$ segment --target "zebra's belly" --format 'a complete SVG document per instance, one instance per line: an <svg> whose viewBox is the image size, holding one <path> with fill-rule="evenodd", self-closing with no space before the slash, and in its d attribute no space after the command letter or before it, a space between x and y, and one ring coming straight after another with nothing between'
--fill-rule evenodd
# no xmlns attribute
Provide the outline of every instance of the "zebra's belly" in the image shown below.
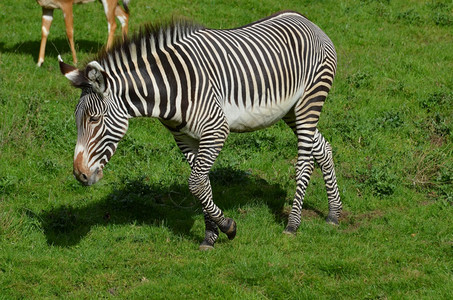
<svg viewBox="0 0 453 300"><path fill-rule="evenodd" d="M226 103L224 107L224 112L231 132L245 132L252 131L268 127L274 124L280 120L286 115L299 99L302 93L298 93L288 100L274 102L266 105L256 105L248 107L238 106L234 103Z"/></svg>

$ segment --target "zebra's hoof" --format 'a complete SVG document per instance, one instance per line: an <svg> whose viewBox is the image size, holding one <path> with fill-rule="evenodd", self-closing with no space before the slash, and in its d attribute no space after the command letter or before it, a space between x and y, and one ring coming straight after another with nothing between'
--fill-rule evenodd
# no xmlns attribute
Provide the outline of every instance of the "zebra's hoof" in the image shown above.
<svg viewBox="0 0 453 300"><path fill-rule="evenodd" d="M295 236L297 231L295 228L288 226L287 226L283 232L283 234L290 236Z"/></svg>
<svg viewBox="0 0 453 300"><path fill-rule="evenodd" d="M211 244L205 240L200 244L199 249L201 251L205 251L214 250L214 246L215 245Z"/></svg>
<svg viewBox="0 0 453 300"><path fill-rule="evenodd" d="M335 216L333 216L329 214L326 218L326 222L329 224L336 226L339 226L339 222L337 217Z"/></svg>
<svg viewBox="0 0 453 300"><path fill-rule="evenodd" d="M236 234L237 227L236 223L233 219L229 218L226 218L226 225L223 227L218 226L220 228L222 232L226 234L229 240L233 240L235 238Z"/></svg>

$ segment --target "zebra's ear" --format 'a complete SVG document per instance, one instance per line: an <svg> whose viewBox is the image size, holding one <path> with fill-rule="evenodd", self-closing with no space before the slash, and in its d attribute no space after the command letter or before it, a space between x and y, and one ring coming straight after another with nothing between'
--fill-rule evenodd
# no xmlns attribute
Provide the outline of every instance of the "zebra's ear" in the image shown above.
<svg viewBox="0 0 453 300"><path fill-rule="evenodd" d="M108 83L107 78L108 76L101 65L96 61L91 61L87 66L85 70L85 75L94 91L100 94L103 94L107 91L108 87Z"/></svg>
<svg viewBox="0 0 453 300"><path fill-rule="evenodd" d="M84 86L88 85L88 81L80 70L73 66L64 63L60 56L58 56L59 62L60 70L63 75L70 80L73 85L80 88Z"/></svg>

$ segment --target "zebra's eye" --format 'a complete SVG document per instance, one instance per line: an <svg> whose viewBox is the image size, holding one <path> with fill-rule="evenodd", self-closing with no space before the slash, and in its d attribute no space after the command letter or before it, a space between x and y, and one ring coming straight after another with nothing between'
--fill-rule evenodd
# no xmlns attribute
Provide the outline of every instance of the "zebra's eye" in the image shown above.
<svg viewBox="0 0 453 300"><path fill-rule="evenodd" d="M89 121L92 122L98 122L100 120L100 116L90 116Z"/></svg>

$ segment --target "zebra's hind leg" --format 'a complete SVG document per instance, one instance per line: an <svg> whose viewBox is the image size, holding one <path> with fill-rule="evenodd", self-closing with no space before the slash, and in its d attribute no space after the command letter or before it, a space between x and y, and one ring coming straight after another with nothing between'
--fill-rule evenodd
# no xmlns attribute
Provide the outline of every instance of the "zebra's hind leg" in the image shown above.
<svg viewBox="0 0 453 300"><path fill-rule="evenodd" d="M295 234L301 222L301 215L304 197L312 173L314 168L314 159L312 155L313 141L315 126L314 129L312 124L307 124L299 123L293 111L283 118L287 124L293 131L297 137L298 143L298 157L296 165L296 191L292 206L292 208L288 218L288 223L283 233L288 234Z"/></svg>
<svg viewBox="0 0 453 300"><path fill-rule="evenodd" d="M326 222L336 225L339 225L338 219L340 215L342 208L342 204L338 188L334 166L332 155L332 149L331 145L327 142L320 132L316 128L314 139L313 155L316 161L320 167L322 172L325 183L328 199L329 209L329 213L326 219Z"/></svg>
<svg viewBox="0 0 453 300"><path fill-rule="evenodd" d="M313 156L307 157L300 155L296 164L296 192L295 197L293 201L292 208L288 218L288 222L287 226L284 231L285 234L295 234L301 222L301 217L303 202L306 190L312 173L314 168L314 163Z"/></svg>

